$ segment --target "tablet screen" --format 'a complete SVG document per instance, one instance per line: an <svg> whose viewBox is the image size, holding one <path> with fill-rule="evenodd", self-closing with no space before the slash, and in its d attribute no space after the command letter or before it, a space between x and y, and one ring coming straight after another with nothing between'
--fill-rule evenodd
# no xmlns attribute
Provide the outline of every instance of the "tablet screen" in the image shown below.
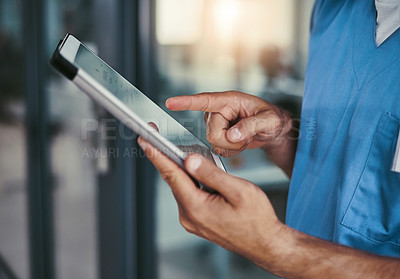
<svg viewBox="0 0 400 279"><path fill-rule="evenodd" d="M82 44L80 44L74 60L74 64L86 72L106 88L127 106L131 110L146 122L152 122L156 124L161 135L170 141L185 153L190 153L194 152L199 153L213 161L213 157L211 156L209 147L194 135L146 96L135 87Z"/></svg>

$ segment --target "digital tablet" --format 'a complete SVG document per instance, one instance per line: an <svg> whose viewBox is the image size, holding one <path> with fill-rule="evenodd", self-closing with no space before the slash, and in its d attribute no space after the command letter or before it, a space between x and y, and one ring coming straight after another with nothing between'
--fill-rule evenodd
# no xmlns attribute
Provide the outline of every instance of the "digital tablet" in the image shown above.
<svg viewBox="0 0 400 279"><path fill-rule="evenodd" d="M184 169L184 161L187 155L194 152L200 154L214 162L222 170L226 171L220 157L206 144L197 137L124 78L76 38L68 33L63 40L59 43L51 59L51 64L57 71L70 80L79 88L93 99L98 104L103 107L133 131L147 140ZM158 132L147 123L154 122L159 130ZM208 189L203 185L197 183L198 187Z"/></svg>

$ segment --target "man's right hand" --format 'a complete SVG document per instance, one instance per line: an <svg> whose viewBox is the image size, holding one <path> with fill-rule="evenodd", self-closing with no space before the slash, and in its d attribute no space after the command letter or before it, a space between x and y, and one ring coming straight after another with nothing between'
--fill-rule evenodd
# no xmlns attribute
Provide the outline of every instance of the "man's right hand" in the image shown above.
<svg viewBox="0 0 400 279"><path fill-rule="evenodd" d="M269 148L273 148L277 147L284 142L292 128L292 121L287 112L283 111L277 107L255 96L235 91L226 91L228 92L206 93L202 93L194 95L188 95L169 98L166 102L167 108L176 111L188 110L205 111L204 117L207 127L207 139L213 147L216 152L225 157L231 156L236 154L247 148L257 148L262 147Z"/></svg>

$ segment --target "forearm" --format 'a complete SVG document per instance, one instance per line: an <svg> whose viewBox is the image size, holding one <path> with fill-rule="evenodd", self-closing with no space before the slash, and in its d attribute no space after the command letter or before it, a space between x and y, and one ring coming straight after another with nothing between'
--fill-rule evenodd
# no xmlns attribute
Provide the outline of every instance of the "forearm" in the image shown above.
<svg viewBox="0 0 400 279"><path fill-rule="evenodd" d="M283 225L280 231L278 240L271 245L266 243L267 248L269 245L269 258L263 259L264 264L257 263L264 268L280 276L287 278L338 278L342 279L349 278L353 279L356 278L370 279L383 278L397 278L400 273L400 259L379 256L371 254L358 250L319 239L300 232Z"/></svg>

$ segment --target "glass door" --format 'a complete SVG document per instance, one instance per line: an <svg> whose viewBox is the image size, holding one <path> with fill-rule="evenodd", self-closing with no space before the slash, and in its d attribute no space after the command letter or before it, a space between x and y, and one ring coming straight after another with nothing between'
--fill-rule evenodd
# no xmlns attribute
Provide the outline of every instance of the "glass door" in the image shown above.
<svg viewBox="0 0 400 279"><path fill-rule="evenodd" d="M27 157L26 140L27 128L24 117L26 112L25 99L24 93L25 89L24 58L22 6L22 1L0 1L0 8L0 278L28 278L29 272L29 256L27 200L27 178L26 165Z"/></svg>
<svg viewBox="0 0 400 279"><path fill-rule="evenodd" d="M154 11L152 1L108 0L25 0L21 1L5 0L0 2L0 278L30 278L34 279L73 278L145 278L154 278L155 270L152 265L154 259L153 196L152 178L154 170L146 160L137 156L140 151L136 143L136 136L93 102L70 82L53 71L49 65L50 58L59 40L71 32L127 78L151 96L154 92L151 86ZM126 149L130 156L123 156Z"/></svg>

